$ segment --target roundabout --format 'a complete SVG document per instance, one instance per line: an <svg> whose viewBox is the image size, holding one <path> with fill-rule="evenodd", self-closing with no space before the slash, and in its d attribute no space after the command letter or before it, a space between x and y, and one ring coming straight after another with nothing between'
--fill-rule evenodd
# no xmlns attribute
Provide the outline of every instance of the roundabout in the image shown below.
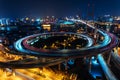
<svg viewBox="0 0 120 80"><path fill-rule="evenodd" d="M60 33L56 32L58 33L48 33L38 34L26 37L27 38L23 38L17 41L15 44L17 50L23 52L25 51L26 53L24 54L29 54L30 52L30 55L39 56L53 57L51 56L56 57L60 56L59 57L61 56L66 57L68 56L68 58L70 54L71 56L73 52L70 51L78 52L85 49L86 48L88 48L92 46L93 44L93 40L89 37L85 35L81 34L73 33L67 32L69 33L65 32L67 33ZM62 39L63 38L63 39L60 43L59 40L54 40L59 42L56 43L61 47L56 48L57 46L54 45L53 47L55 48L52 49L46 49L42 48L41 50L41 48L37 48L33 46L28 45L32 43L33 45L34 43L33 38L38 45L37 41L39 41L38 39L40 38L38 37L47 38L48 35L49 37L52 36L56 37L56 36ZM71 36L70 38L66 38L69 40L66 40L62 37L66 37L64 36ZM52 48L53 43L51 46ZM52 42L51 40L50 42ZM76 46L75 44L76 42ZM23 44L23 48L22 46ZM21 46L21 50L20 48ZM67 47L69 48L66 48ZM60 48L62 49L59 49ZM73 49L70 49L71 48Z"/></svg>
<svg viewBox="0 0 120 80"><path fill-rule="evenodd" d="M74 57L78 56L76 57L80 56L78 57L91 56L99 54L97 53L102 53L102 52L111 50L113 48L117 45L118 41L116 37L112 34L103 32L99 30L99 34L101 34L104 38L104 40L100 43L95 44L97 45L93 45L93 39L91 39L91 38L87 36L82 34L72 33L57 33L59 32L55 33L48 33L38 34L26 37L19 40L15 43L15 48L19 51L24 53L28 55L38 56L41 57L39 56L48 57ZM62 49L57 49L57 45L55 49L51 49L37 48L33 46L28 45L31 43L34 44L34 40L33 42L34 39L36 43L39 40L35 38L43 37L46 38L48 36L55 36L60 35L74 35L78 37L85 38L87 42L87 45L83 47L79 48L70 49L66 49L65 47ZM67 40L66 43L68 43ZM45 48L45 45L44 46Z"/></svg>

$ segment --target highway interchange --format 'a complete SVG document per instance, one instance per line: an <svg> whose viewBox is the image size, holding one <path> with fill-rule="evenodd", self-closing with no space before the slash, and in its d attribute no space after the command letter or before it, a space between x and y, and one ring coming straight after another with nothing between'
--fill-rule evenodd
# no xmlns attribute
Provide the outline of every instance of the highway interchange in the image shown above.
<svg viewBox="0 0 120 80"><path fill-rule="evenodd" d="M20 59L18 60L13 60L6 62L8 61L4 62L0 61L0 67L13 68L30 68L43 67L55 65L63 62L67 60L66 59L74 58L79 57L91 56L98 55L98 53L102 53L101 54L104 52L109 51L116 47L118 43L118 41L117 37L110 33L100 30L97 29L97 33L103 36L104 38L104 40L102 42L98 43L95 45L94 44L94 39L93 39L86 34L72 33L65 32L63 33L59 32L55 33L45 33L37 34L25 37L20 39L14 43L14 45L15 49L21 53L23 55L34 56L33 58L29 58L21 60ZM87 39L88 43L86 46L86 47L78 49L71 49L54 50L50 50L40 49L33 48L26 43L30 40L29 39L37 38L35 37L42 36L51 35L55 35L57 34L61 35L68 34L73 34L83 38ZM77 21L89 26L90 28L95 29L95 27L90 25L85 22L81 20L70 19L70 21ZM113 52L112 55L114 58L114 59L119 66L120 64L120 58L119 56L114 54ZM41 56L42 57L43 57L44 60L44 58L48 58L51 60L46 60L46 62L40 61ZM27 62L27 60L29 60L32 62ZM57 58L59 57L59 59L55 59ZM18 53L19 52L15 53L18 54Z"/></svg>

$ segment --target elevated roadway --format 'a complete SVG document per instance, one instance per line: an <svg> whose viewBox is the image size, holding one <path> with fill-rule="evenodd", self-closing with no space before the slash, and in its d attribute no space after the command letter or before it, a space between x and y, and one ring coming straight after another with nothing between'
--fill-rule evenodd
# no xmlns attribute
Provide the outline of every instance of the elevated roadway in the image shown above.
<svg viewBox="0 0 120 80"><path fill-rule="evenodd" d="M105 31L98 30L96 31L104 37L104 40L100 43L96 45L92 45L93 43L92 39L91 38L87 36L82 34L72 33L49 33L37 34L25 37L17 41L14 45L15 49L23 53L22 55L30 55L40 58L40 57L55 58L61 58L59 59L55 59L55 60L43 63L35 60L34 58L31 63L26 62L26 59L25 61L24 59L22 64L20 60L19 60L7 62L0 62L0 66L3 67L10 67L19 68L24 67L22 68L35 67L42 67L56 64L64 62L67 58L71 58L80 57L89 56L98 55L98 53L103 53L103 52L112 50L113 48L117 46L118 42L118 41L117 37L110 33L105 32ZM46 36L44 35L49 34L55 35L58 34L76 34L76 35L87 39L88 41L88 43L86 47L78 49L68 49L56 50L42 49L38 49L34 47L29 46L27 43L28 40L38 36L42 36L42 35ZM70 21L78 21L84 24L89 26L90 28L95 29L95 27L90 25L85 22L81 20L73 20L73 19Z"/></svg>

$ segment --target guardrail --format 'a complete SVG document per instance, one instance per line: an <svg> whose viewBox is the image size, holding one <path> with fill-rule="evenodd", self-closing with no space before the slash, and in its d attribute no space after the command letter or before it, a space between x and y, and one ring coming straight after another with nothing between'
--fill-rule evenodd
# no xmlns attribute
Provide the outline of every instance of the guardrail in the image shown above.
<svg viewBox="0 0 120 80"><path fill-rule="evenodd" d="M98 60L100 64L100 65L102 68L107 80L118 80L114 74L112 72L106 63L102 55L100 53L98 56Z"/></svg>

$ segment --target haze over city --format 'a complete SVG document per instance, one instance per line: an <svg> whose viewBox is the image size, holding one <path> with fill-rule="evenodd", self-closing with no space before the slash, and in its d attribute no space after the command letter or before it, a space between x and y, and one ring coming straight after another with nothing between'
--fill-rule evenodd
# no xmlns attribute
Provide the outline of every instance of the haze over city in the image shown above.
<svg viewBox="0 0 120 80"><path fill-rule="evenodd" d="M32 17L36 16L34 17L47 16L51 16L53 15L59 17L71 16L77 15L77 14L83 17L87 17L85 16L89 13L91 14L92 12L95 16L99 17L98 16L106 15L104 14L109 14L115 16L113 15L118 15L119 17L120 12L119 7L120 9L120 4L119 6L120 0L108 0L110 1L106 0L0 0L0 15L1 15L0 17L21 17L28 16Z"/></svg>

